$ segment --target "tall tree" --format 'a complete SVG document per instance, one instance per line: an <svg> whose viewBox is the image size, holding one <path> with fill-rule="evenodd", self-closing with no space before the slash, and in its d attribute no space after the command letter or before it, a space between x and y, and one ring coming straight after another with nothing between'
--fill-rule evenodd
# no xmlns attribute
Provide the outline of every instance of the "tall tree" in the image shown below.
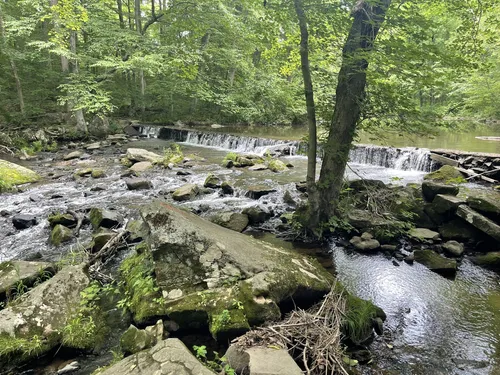
<svg viewBox="0 0 500 375"><path fill-rule="evenodd" d="M368 58L392 0L358 0L352 12L353 21L343 49L341 68L338 75L334 113L330 126L328 138L324 148L324 156L316 193L310 195L311 207L318 208L309 210L309 227L316 231L321 223L328 222L337 212L338 202L350 151L354 137L357 125L360 119L361 111L365 95Z"/></svg>

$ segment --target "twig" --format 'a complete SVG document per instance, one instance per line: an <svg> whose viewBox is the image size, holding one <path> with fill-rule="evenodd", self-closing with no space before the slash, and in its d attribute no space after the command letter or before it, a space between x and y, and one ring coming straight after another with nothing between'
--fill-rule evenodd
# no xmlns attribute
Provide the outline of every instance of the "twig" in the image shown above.
<svg viewBox="0 0 500 375"><path fill-rule="evenodd" d="M66 211L71 215L76 219L77 219L77 224L73 231L74 232L74 236L78 238L79 234L83 221L84 217L83 215L79 215L76 211L68 210Z"/></svg>

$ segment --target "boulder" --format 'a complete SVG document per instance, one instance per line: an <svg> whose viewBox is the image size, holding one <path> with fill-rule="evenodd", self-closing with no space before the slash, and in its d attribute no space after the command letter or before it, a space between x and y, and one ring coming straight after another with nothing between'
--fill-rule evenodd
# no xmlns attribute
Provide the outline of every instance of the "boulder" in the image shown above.
<svg viewBox="0 0 500 375"><path fill-rule="evenodd" d="M92 241L90 245L91 253L96 253L100 250L101 250L104 245L116 235L114 232L103 229L97 233L93 236Z"/></svg>
<svg viewBox="0 0 500 375"><path fill-rule="evenodd" d="M56 246L60 246L62 243L70 241L73 237L73 233L72 230L60 224L56 224L58 225L55 225L51 232L49 240L52 245Z"/></svg>
<svg viewBox="0 0 500 375"><path fill-rule="evenodd" d="M464 245L454 240L450 240L443 244L443 249L450 255L455 257L459 257L463 254L464 250Z"/></svg>
<svg viewBox="0 0 500 375"><path fill-rule="evenodd" d="M93 169L91 173L91 177L95 179L103 178L106 177L106 173L101 169Z"/></svg>
<svg viewBox="0 0 500 375"><path fill-rule="evenodd" d="M81 266L68 266L59 271L54 277L30 290L17 299L15 303L0 311L0 336L2 340L2 349L0 353L0 365L3 371L9 367L38 357L61 345L64 329L72 315L80 305L81 299L81 293L88 285L90 281L88 277Z"/></svg>
<svg viewBox="0 0 500 375"><path fill-rule="evenodd" d="M499 272L500 270L500 252L489 252L489 253L482 255L475 256L470 258L473 263L480 266Z"/></svg>
<svg viewBox="0 0 500 375"><path fill-rule="evenodd" d="M234 194L234 188L227 182L223 182L221 185L222 192L226 195L230 195Z"/></svg>
<svg viewBox="0 0 500 375"><path fill-rule="evenodd" d="M131 161L134 162L145 162L145 161L153 163L157 163L162 161L163 157L157 154L143 149L133 148L129 148L128 150L127 148L126 158Z"/></svg>
<svg viewBox="0 0 500 375"><path fill-rule="evenodd" d="M366 232L364 233L363 233L361 237L357 236L354 236L350 241L350 242L356 249L365 252L363 251L368 251L375 250L379 248L380 248L380 244L375 238L374 240L372 235Z"/></svg>
<svg viewBox="0 0 500 375"><path fill-rule="evenodd" d="M233 338L247 331L250 325L281 318L280 304L293 300L298 307L317 301L328 292L333 284L333 276L319 265L317 261L216 225L193 214L160 202L144 208L141 213L150 230L148 241L153 261L157 284L165 299L164 307L166 314L182 328L199 328L208 325L213 337L222 341Z"/></svg>
<svg viewBox="0 0 500 375"><path fill-rule="evenodd" d="M15 228L20 230L29 228L37 224L37 220L35 216L34 215L24 214L17 214L19 215L15 215L12 219L12 222Z"/></svg>
<svg viewBox="0 0 500 375"><path fill-rule="evenodd" d="M152 168L153 166L153 164L151 162L147 161L142 161L144 162L140 162L133 164L130 168L130 170L134 171L136 173L141 173L146 171L147 170Z"/></svg>
<svg viewBox="0 0 500 375"><path fill-rule="evenodd" d="M453 220L443 223L439 228L439 232L441 237L445 240L453 240L465 242L471 240L476 240L481 237L481 232L473 226L464 220L460 218L454 218Z"/></svg>
<svg viewBox="0 0 500 375"><path fill-rule="evenodd" d="M8 187L9 186L19 185L38 181L40 177L37 173L29 169L13 163L0 159L0 186L4 185Z"/></svg>
<svg viewBox="0 0 500 375"><path fill-rule="evenodd" d="M410 237L422 241L431 241L438 240L439 238L439 233L425 228L412 228L409 232Z"/></svg>
<svg viewBox="0 0 500 375"><path fill-rule="evenodd" d="M349 181L348 184L349 188L352 189L357 192L368 190L374 190L385 189L386 187L385 183L382 181L378 180L364 179L360 179L362 180L357 180Z"/></svg>
<svg viewBox="0 0 500 375"><path fill-rule="evenodd" d="M270 187L265 185L253 185L255 186L250 186L247 188L247 192L245 194L246 197L253 199L258 199L262 197L271 193L276 192L276 189Z"/></svg>
<svg viewBox="0 0 500 375"><path fill-rule="evenodd" d="M117 227L121 225L123 221L123 219L120 214L115 211L112 211L99 208L92 208L89 214L89 218L92 225L95 230L100 227L107 228L112 228Z"/></svg>
<svg viewBox="0 0 500 375"><path fill-rule="evenodd" d="M279 172L287 171L289 169L288 168L285 163L278 159L273 159L268 162L268 168L272 171L276 173Z"/></svg>
<svg viewBox="0 0 500 375"><path fill-rule="evenodd" d="M250 375L302 375L303 373L294 360L290 355L287 350L262 347L253 347L246 349L240 348L231 344L225 355L230 366L234 369L236 373L247 373Z"/></svg>
<svg viewBox="0 0 500 375"><path fill-rule="evenodd" d="M130 326L123 334L120 339L120 347L123 353L126 355L134 354L146 349L153 347L156 343L156 337L150 333L145 330L140 330L133 325Z"/></svg>
<svg viewBox="0 0 500 375"><path fill-rule="evenodd" d="M438 170L430 173L424 176L424 180L428 180L443 183L451 183L457 180L463 179L462 175L454 166L445 165Z"/></svg>
<svg viewBox="0 0 500 375"><path fill-rule="evenodd" d="M431 250L427 249L425 250L414 250L414 257L415 261L421 263L432 271L437 273L445 277L455 277L457 269L457 264L455 260L448 259L443 257Z"/></svg>
<svg viewBox="0 0 500 375"><path fill-rule="evenodd" d="M218 177L212 174L209 174L205 180L203 186L206 188L217 188L221 186L221 179Z"/></svg>
<svg viewBox="0 0 500 375"><path fill-rule="evenodd" d="M54 227L59 224L64 226L67 227L72 227L76 226L77 222L77 220L72 214L68 213L54 213L50 215L49 214L48 220L51 227Z"/></svg>
<svg viewBox="0 0 500 375"><path fill-rule="evenodd" d="M186 184L174 191L172 195L173 200L178 201L187 201L193 199L198 195L200 191L198 186L195 184Z"/></svg>
<svg viewBox="0 0 500 375"><path fill-rule="evenodd" d="M14 287L20 283L28 288L44 281L51 277L56 272L55 269L51 263L43 262L19 261L9 261L0 263L0 301L4 301Z"/></svg>
<svg viewBox="0 0 500 375"><path fill-rule="evenodd" d="M152 182L146 179L136 178L128 178L124 180L126 181L125 182L128 190L147 190L152 188Z"/></svg>
<svg viewBox="0 0 500 375"><path fill-rule="evenodd" d="M248 207L243 210L242 213L248 216L249 220L250 225L256 225L261 224L268 220L272 215L272 214L265 210L259 207L254 206L252 207Z"/></svg>
<svg viewBox="0 0 500 375"><path fill-rule="evenodd" d="M422 193L426 201L432 202L437 194L441 194L455 196L459 193L459 187L456 185L452 185L435 182L430 180L422 182Z"/></svg>
<svg viewBox="0 0 500 375"><path fill-rule="evenodd" d="M475 191L467 197L467 204L472 208L482 214L498 222L500 218L500 192L488 190L487 192L483 191Z"/></svg>
<svg viewBox="0 0 500 375"><path fill-rule="evenodd" d="M83 152L79 151L74 151L72 152L67 154L62 158L65 160L70 160L80 158L83 154Z"/></svg>
<svg viewBox="0 0 500 375"><path fill-rule="evenodd" d="M85 145L85 149L90 151L93 150L97 150L101 148L101 143L99 142L96 142L92 143Z"/></svg>
<svg viewBox="0 0 500 375"><path fill-rule="evenodd" d="M481 231L488 235L497 241L500 241L500 226L491 220L475 211L469 207L464 205L460 205L457 210L457 215L476 228Z"/></svg>
<svg viewBox="0 0 500 375"><path fill-rule="evenodd" d="M432 207L436 213L442 215L451 213L455 213L457 209L461 204L465 204L465 200L461 198L455 196L449 195L437 194L432 202Z"/></svg>
<svg viewBox="0 0 500 375"><path fill-rule="evenodd" d="M226 228L233 230L237 232L241 232L248 226L249 222L249 218L246 214L229 212L220 213L211 217L210 220L211 221Z"/></svg>
<svg viewBox="0 0 500 375"><path fill-rule="evenodd" d="M124 359L99 374L101 375L215 375L212 371L202 365L193 355L179 339L171 338L160 342L151 349L139 352Z"/></svg>
<svg viewBox="0 0 500 375"><path fill-rule="evenodd" d="M250 167L256 164L256 162L252 159L248 157L238 156L236 162L235 164L234 162L234 166L239 167Z"/></svg>
<svg viewBox="0 0 500 375"><path fill-rule="evenodd" d="M269 168L266 165L262 164L257 164L248 168L248 170L253 171L259 171L266 170Z"/></svg>
<svg viewBox="0 0 500 375"><path fill-rule="evenodd" d="M148 231L147 227L143 221L141 220L129 220L126 225L126 229L129 234L128 235L128 240L131 242L138 242L144 240L147 235Z"/></svg>
<svg viewBox="0 0 500 375"><path fill-rule="evenodd" d="M306 193L307 191L307 182L305 181L301 181L303 182L295 183L296 188L299 192Z"/></svg>

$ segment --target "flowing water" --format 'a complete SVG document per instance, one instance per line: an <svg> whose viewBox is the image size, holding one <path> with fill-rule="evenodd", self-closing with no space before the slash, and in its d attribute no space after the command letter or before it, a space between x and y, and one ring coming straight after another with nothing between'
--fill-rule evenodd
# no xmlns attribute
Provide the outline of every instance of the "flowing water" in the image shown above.
<svg viewBox="0 0 500 375"><path fill-rule="evenodd" d="M39 218L39 225L22 231L14 230L9 217L0 217L0 261L31 256L38 251L45 259L56 260L79 244L74 242L55 249L47 243L49 228L46 218L50 211L72 209L87 209L95 206L116 209L127 217L133 216L138 207L157 198L171 199L166 193L186 183L202 184L209 173L219 175L237 188L235 196L221 196L215 190L183 204L207 217L215 211L238 210L251 206L258 206L273 210L277 215L293 209L283 202L283 192L289 190L295 199L301 199L293 184L304 179L307 159L299 155L301 144L253 137L204 135L187 131L186 136L179 133L171 138L182 143L184 154L195 153L205 159L189 170L193 174L186 176L177 176L178 168L172 170L154 169L143 175L152 181L154 189L141 191L128 191L120 175L123 171L117 160L127 147L145 148L157 152L170 144L171 140L149 138L121 147L95 151L90 160L77 162L106 169L107 177L99 180L86 179L74 180L70 177L76 168L83 168L85 164L76 165L60 161L61 153L55 161L53 154L42 154L42 159L26 164L43 174L56 173L54 181L30 187L22 193L0 196L1 210L34 214ZM386 325L388 334L376 340L372 347L376 349L376 365L395 374L459 374L500 375L500 276L475 266L466 260L461 263L456 280L451 281L429 271L419 264L394 266L391 261L380 255L368 256L352 253L333 243L327 250L331 252L338 277L351 293L371 300L385 310L388 316ZM347 178L373 178L395 183L419 182L432 166L428 164L427 151L420 149L387 149L369 145L355 148L347 174ZM282 158L295 166L288 171L278 174L267 171L252 172L244 169L223 169L220 162L229 149L264 154L268 149L288 147L292 155ZM256 200L244 197L246 187L258 184L268 185L277 191ZM82 231L80 243L85 243L90 237L90 231ZM144 128L144 132L153 136L159 133L156 129ZM385 343L389 343L395 347L390 350ZM292 247L290 243L282 245Z"/></svg>

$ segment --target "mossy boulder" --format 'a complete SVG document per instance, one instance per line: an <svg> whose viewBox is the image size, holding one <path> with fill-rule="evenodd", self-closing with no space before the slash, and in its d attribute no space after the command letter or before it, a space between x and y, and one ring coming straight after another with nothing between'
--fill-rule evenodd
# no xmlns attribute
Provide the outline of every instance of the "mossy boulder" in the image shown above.
<svg viewBox="0 0 500 375"><path fill-rule="evenodd" d="M112 211L99 208L92 208L89 214L89 218L92 225L94 229L98 229L99 227L108 228L113 228L119 226L124 221L121 215L115 211Z"/></svg>
<svg viewBox="0 0 500 375"><path fill-rule="evenodd" d="M59 224L70 228L76 226L77 222L77 220L74 216L69 213L54 213L50 215L49 214L48 219L49 223L52 228Z"/></svg>
<svg viewBox="0 0 500 375"><path fill-rule="evenodd" d="M221 186L221 182L220 178L212 174L209 174L205 180L203 186L206 188L217 188Z"/></svg>
<svg viewBox="0 0 500 375"><path fill-rule="evenodd" d="M72 230L60 224L57 224L52 230L50 236L50 243L55 246L60 246L62 243L71 241L72 237L73 239L73 234Z"/></svg>
<svg viewBox="0 0 500 375"><path fill-rule="evenodd" d="M456 196L459 192L459 187L455 185L448 184L436 182L431 180L427 180L422 183L422 193L424 197L427 201L432 202L435 196L439 194L442 194Z"/></svg>
<svg viewBox="0 0 500 375"><path fill-rule="evenodd" d="M278 159L271 159L267 164L269 169L274 172L276 173L278 172L282 172L288 170L288 168L285 163Z"/></svg>
<svg viewBox="0 0 500 375"><path fill-rule="evenodd" d="M156 338L150 333L145 330L140 330L132 324L123 334L120 339L120 347L123 353L126 355L134 354L146 349L150 348L156 344Z"/></svg>
<svg viewBox="0 0 500 375"><path fill-rule="evenodd" d="M26 288L29 288L46 280L53 276L56 272L55 268L51 263L43 262L19 261L8 261L6 262L0 263L0 302L4 300L13 292L15 293L18 285L21 285Z"/></svg>
<svg viewBox="0 0 500 375"><path fill-rule="evenodd" d="M103 178L107 175L106 174L103 169L93 169L91 173L91 177L95 179Z"/></svg>
<svg viewBox="0 0 500 375"><path fill-rule="evenodd" d="M486 254L482 255L475 256L470 258L473 263L482 267L487 268L493 270L497 272L500 272L500 252L491 252Z"/></svg>
<svg viewBox="0 0 500 375"><path fill-rule="evenodd" d="M200 189L199 188L196 184L186 184L174 191L172 195L173 200L181 202L182 201L187 201L193 199L200 193Z"/></svg>
<svg viewBox="0 0 500 375"><path fill-rule="evenodd" d="M421 263L432 271L437 273L443 276L453 278L456 274L457 268L457 264L455 260L448 259L443 257L432 250L428 249L424 250L415 250L414 253L415 261Z"/></svg>
<svg viewBox="0 0 500 375"><path fill-rule="evenodd" d="M215 215L210 218L210 221L226 228L233 230L237 232L241 232L247 227L249 223L249 217L245 214L230 212L225 212L221 213Z"/></svg>
<svg viewBox="0 0 500 375"><path fill-rule="evenodd" d="M488 217L497 221L500 221L500 192L492 190L477 190L473 191L470 191L466 200L468 205L475 210Z"/></svg>
<svg viewBox="0 0 500 375"><path fill-rule="evenodd" d="M424 180L428 180L443 183L448 184L463 180L463 176L454 166L445 165L438 170L430 173L424 176Z"/></svg>
<svg viewBox="0 0 500 375"><path fill-rule="evenodd" d="M65 328L71 317L79 308L81 300L81 293L89 283L89 278L81 266L72 266L61 269L54 277L32 289L0 312L0 369L5 370L38 357L61 345Z"/></svg>
<svg viewBox="0 0 500 375"><path fill-rule="evenodd" d="M0 159L0 193L3 189L7 189L13 186L29 183L32 183L40 180L40 176L35 172L29 169L19 165Z"/></svg>

